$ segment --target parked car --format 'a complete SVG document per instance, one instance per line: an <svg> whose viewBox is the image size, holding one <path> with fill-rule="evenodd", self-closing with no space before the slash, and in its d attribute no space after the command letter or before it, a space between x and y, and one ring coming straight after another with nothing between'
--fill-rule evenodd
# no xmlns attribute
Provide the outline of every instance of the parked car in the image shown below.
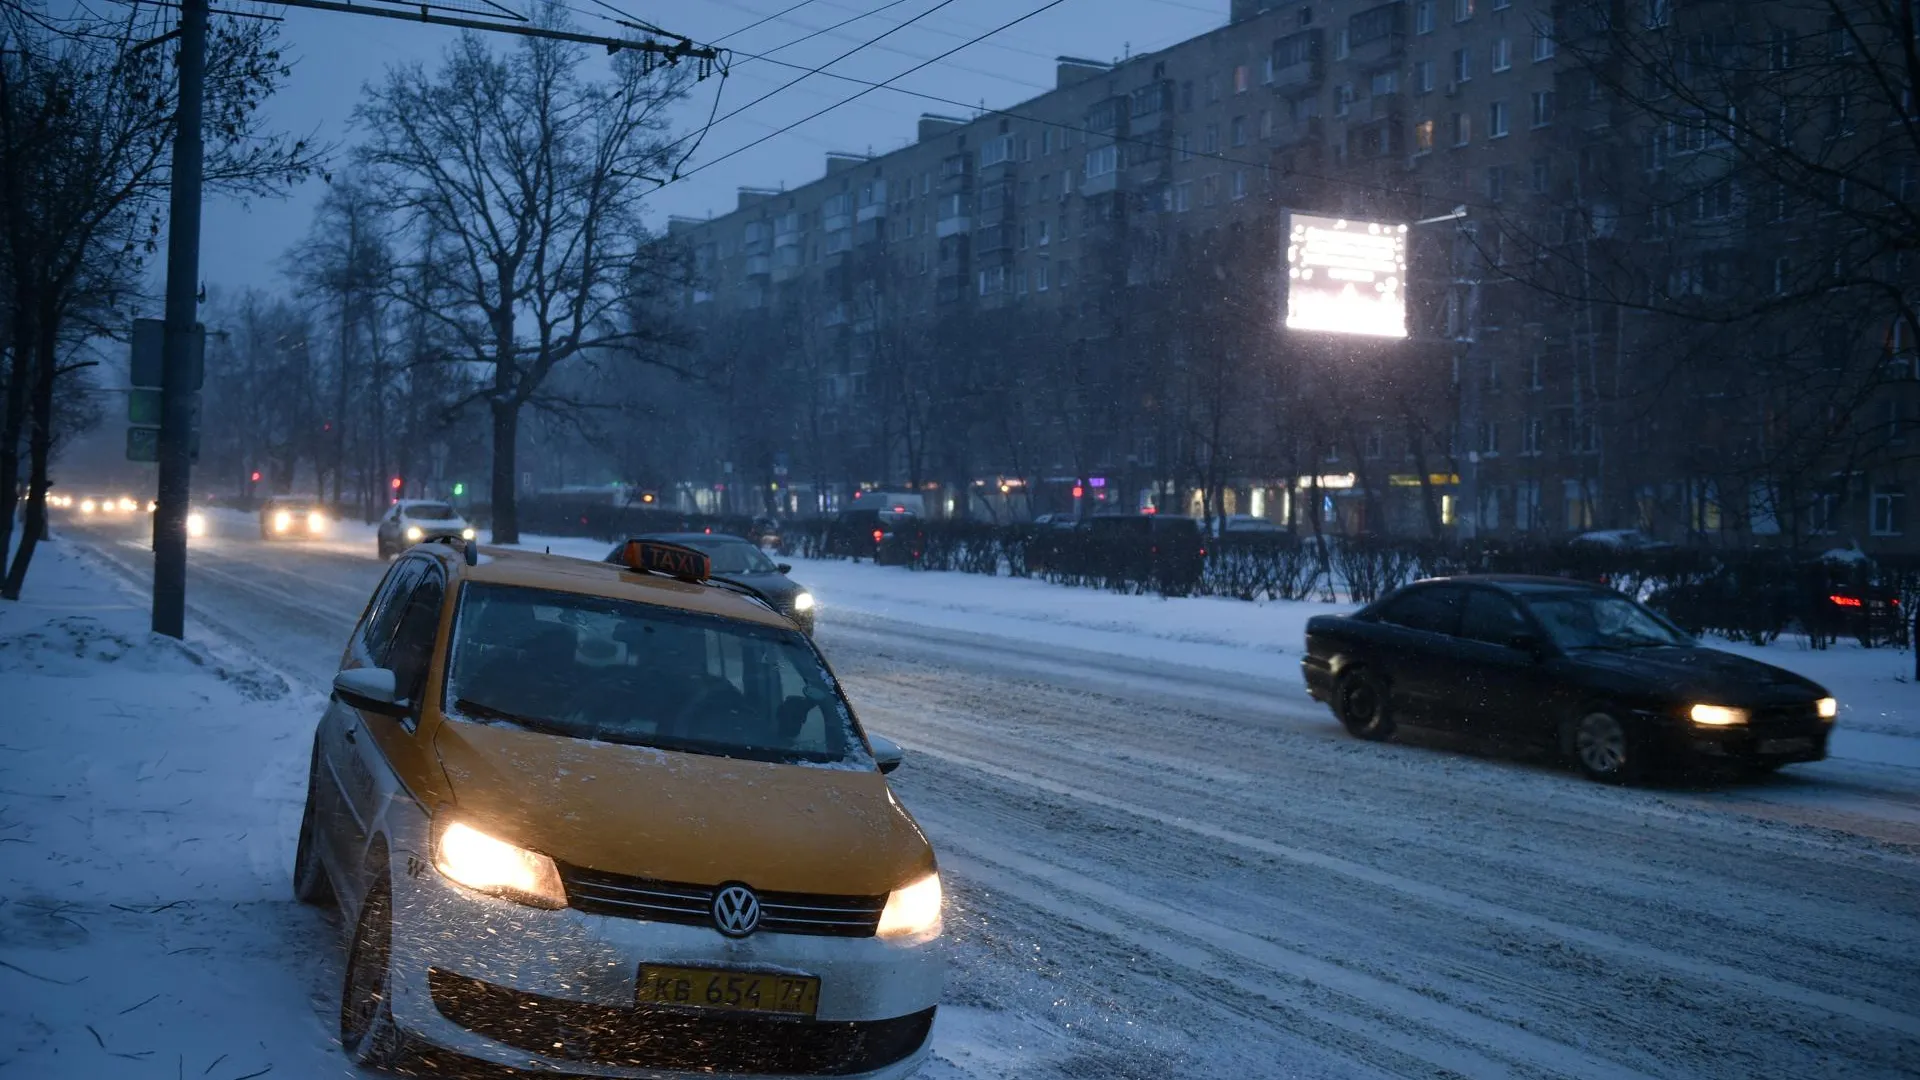
<svg viewBox="0 0 1920 1080"><path fill-rule="evenodd" d="M1594 530L1578 535L1572 541L1573 545L1600 548L1613 551L1636 552L1670 550L1675 547L1672 543L1655 539L1637 529Z"/></svg>
<svg viewBox="0 0 1920 1080"><path fill-rule="evenodd" d="M810 637L815 629L815 599L807 590L787 576L792 568L790 564L772 562L761 548L746 538L725 534L688 532L648 534L635 539L681 545L706 553L710 562L709 579L738 584L759 594ZM611 550L604 561L621 564L626 558L627 541L622 541Z"/></svg>
<svg viewBox="0 0 1920 1080"><path fill-rule="evenodd" d="M447 503L428 500L399 500L392 505L377 527L376 542L379 558L388 558L430 536L456 534L467 540L476 539L476 530Z"/></svg>
<svg viewBox="0 0 1920 1080"><path fill-rule="evenodd" d="M1032 573L1042 573L1058 569L1071 558L1070 548L1076 543L1081 521L1078 515L1068 512L1040 514L1033 519L1025 557L1028 570Z"/></svg>
<svg viewBox="0 0 1920 1080"><path fill-rule="evenodd" d="M1169 595L1185 595L1197 587L1203 570L1206 547L1200 521L1187 516L1118 513L1095 515L1051 536L1045 545L1045 569L1064 574L1140 582Z"/></svg>
<svg viewBox="0 0 1920 1080"><path fill-rule="evenodd" d="M1824 758L1838 703L1818 684L1780 668L1702 645L1662 616L1612 589L1565 579L1493 575L1433 579L1404 587L1353 614L1310 618L1301 670L1311 696L1327 704L1350 733L1364 739L1386 739L1401 723L1559 749L1593 780L1625 781L1672 763L1728 762L1759 770Z"/></svg>
<svg viewBox="0 0 1920 1080"><path fill-rule="evenodd" d="M914 513L879 509L861 508L841 512L830 524L827 539L827 553L832 556L868 558L881 565L916 565L925 549L925 529L923 520Z"/></svg>
<svg viewBox="0 0 1920 1080"><path fill-rule="evenodd" d="M1214 534L1224 537L1252 536L1271 537L1292 537L1292 531L1287 527L1268 518L1242 514L1233 514L1216 519L1214 523Z"/></svg>
<svg viewBox="0 0 1920 1080"><path fill-rule="evenodd" d="M1907 618L1897 594L1891 589L1858 581L1845 571L1845 565L1818 560L1758 569L1738 563L1701 579L1661 589L1648 596L1648 604L1688 631L1698 634L1708 629L1776 633L1792 627L1826 639L1853 638L1868 646L1907 640Z"/></svg>
<svg viewBox="0 0 1920 1080"><path fill-rule="evenodd" d="M757 546L768 549L780 549L783 537L783 528L779 521L771 517L762 516L754 518L749 527L746 539Z"/></svg>

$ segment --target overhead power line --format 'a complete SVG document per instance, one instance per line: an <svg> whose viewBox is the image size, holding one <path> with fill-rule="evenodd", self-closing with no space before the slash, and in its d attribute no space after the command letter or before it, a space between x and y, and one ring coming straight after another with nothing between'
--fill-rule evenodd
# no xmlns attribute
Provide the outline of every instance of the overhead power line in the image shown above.
<svg viewBox="0 0 1920 1080"><path fill-rule="evenodd" d="M730 32L716 39L713 44L717 44L757 28L765 23L779 19L790 13L815 2L815 0L801 0L782 10L758 19L754 22Z"/></svg>
<svg viewBox="0 0 1920 1080"><path fill-rule="evenodd" d="M926 68L973 45L1060 5L1066 0L1050 0L1037 8L895 75L883 82L867 86L846 98L775 130L771 133L728 152L672 179L685 179L781 135L864 96L878 89L889 88L893 82Z"/></svg>

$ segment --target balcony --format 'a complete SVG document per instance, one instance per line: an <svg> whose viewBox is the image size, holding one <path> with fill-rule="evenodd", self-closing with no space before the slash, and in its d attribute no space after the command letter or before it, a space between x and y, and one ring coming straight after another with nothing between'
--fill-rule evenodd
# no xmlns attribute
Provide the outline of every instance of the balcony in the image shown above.
<svg viewBox="0 0 1920 1080"><path fill-rule="evenodd" d="M1272 84L1276 92L1290 93L1319 84L1324 77L1323 30L1310 29L1286 37L1276 43L1274 51L1274 72Z"/></svg>
<svg viewBox="0 0 1920 1080"><path fill-rule="evenodd" d="M1400 92L1374 94L1368 101L1368 120L1403 120L1407 112L1407 95Z"/></svg>
<svg viewBox="0 0 1920 1080"><path fill-rule="evenodd" d="M749 278L768 276L771 272L771 255L763 253L747 255L745 260L746 274Z"/></svg>
<svg viewBox="0 0 1920 1080"><path fill-rule="evenodd" d="M852 222L852 216L848 213L825 214L822 218L822 230L829 234L850 229Z"/></svg>
<svg viewBox="0 0 1920 1080"><path fill-rule="evenodd" d="M972 220L970 216L943 217L936 221L936 237L942 239L970 232L972 228Z"/></svg>
<svg viewBox="0 0 1920 1080"><path fill-rule="evenodd" d="M1382 119L1356 123L1349 127L1347 134L1347 155L1350 160L1363 160L1403 156L1406 152L1404 125L1393 119Z"/></svg>
<svg viewBox="0 0 1920 1080"><path fill-rule="evenodd" d="M1010 223L981 229L976 235L974 241L974 253L978 256L998 256L1009 252L1013 249L1016 226Z"/></svg>
<svg viewBox="0 0 1920 1080"><path fill-rule="evenodd" d="M860 207L856 213L856 221L860 223L868 222L885 216L887 209L885 202L876 202Z"/></svg>
<svg viewBox="0 0 1920 1080"><path fill-rule="evenodd" d="M1117 169L1097 176L1082 178L1079 187L1079 192L1082 196L1090 198L1110 193L1118 189L1119 175Z"/></svg>
<svg viewBox="0 0 1920 1080"><path fill-rule="evenodd" d="M1282 119L1276 121L1273 140L1276 147L1284 147L1323 142L1325 138L1324 118L1316 115L1297 119Z"/></svg>

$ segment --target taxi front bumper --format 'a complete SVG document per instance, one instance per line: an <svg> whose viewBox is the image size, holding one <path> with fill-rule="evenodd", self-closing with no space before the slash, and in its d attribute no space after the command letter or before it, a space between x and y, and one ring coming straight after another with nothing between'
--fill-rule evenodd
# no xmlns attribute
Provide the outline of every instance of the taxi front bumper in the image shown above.
<svg viewBox="0 0 1920 1080"><path fill-rule="evenodd" d="M847 1076L880 1080L909 1076L924 1059L945 970L936 942L905 946L875 938L822 937L762 932L743 939L729 939L714 929L585 913L576 909L542 910L465 890L423 867L418 875L395 874L391 1009L398 1025L415 1039L467 1058L532 1071L624 1078ZM811 975L821 980L817 1013L809 1019L709 1010L670 1010L635 1007L637 978L641 963Z"/></svg>

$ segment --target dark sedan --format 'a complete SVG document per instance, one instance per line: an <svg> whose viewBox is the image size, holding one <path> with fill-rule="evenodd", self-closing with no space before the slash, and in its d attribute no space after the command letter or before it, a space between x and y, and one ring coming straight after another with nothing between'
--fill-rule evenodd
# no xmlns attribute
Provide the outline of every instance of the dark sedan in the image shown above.
<svg viewBox="0 0 1920 1080"><path fill-rule="evenodd" d="M1509 576L1467 576L1416 582L1350 615L1316 616L1308 621L1303 673L1311 696L1329 704L1348 731L1363 739L1385 739L1400 722L1556 749L1593 779L1619 782L1633 779L1662 764L1720 761L1760 770L1824 758L1837 704L1820 685L1782 669L1702 645L1662 617L1616 591L1571 580Z"/></svg>
<svg viewBox="0 0 1920 1080"><path fill-rule="evenodd" d="M711 578L735 583L757 592L810 637L815 626L815 601L810 593L787 576L791 569L789 564L772 562L758 546L739 536L701 532L647 534L636 539L661 541L692 547L709 555ZM604 561L620 563L625 546L624 541L614 547Z"/></svg>

